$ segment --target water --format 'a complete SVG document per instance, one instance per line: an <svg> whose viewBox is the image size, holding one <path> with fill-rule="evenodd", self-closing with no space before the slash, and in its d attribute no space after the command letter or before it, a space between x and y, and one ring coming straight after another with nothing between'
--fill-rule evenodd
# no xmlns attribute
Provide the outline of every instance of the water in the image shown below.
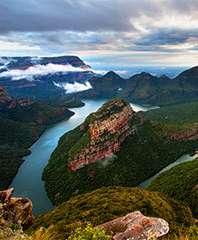
<svg viewBox="0 0 198 240"><path fill-rule="evenodd" d="M24 162L21 166L18 172L11 185L15 190L15 195L20 196L27 197L31 199L33 203L33 209L35 214L41 213L47 211L53 207L49 200L47 196L44 188L44 184L41 178L44 167L46 166L51 154L57 146L59 138L65 133L74 128L84 121L85 118L91 113L97 110L106 100L85 100L85 106L81 108L75 108L71 110L75 112L75 115L68 120L63 121L56 124L47 129L39 139L32 145L31 150L31 154L24 158ZM145 111L149 109L153 109L153 107L142 107L138 105L131 104L135 111Z"/></svg>
<svg viewBox="0 0 198 240"><path fill-rule="evenodd" d="M163 169L155 175L145 181L140 184L140 186L145 187L146 187L158 176L162 173L182 163L194 160L194 159L198 158L198 154L195 154L192 156L188 154L181 156L178 160L173 163L170 164Z"/></svg>

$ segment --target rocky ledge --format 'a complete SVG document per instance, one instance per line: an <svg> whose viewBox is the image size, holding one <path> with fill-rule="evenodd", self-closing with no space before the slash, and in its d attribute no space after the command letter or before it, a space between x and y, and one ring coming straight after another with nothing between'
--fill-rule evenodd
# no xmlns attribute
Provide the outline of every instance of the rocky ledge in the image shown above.
<svg viewBox="0 0 198 240"><path fill-rule="evenodd" d="M25 228L29 226L33 223L32 204L31 200L27 198L15 197L11 196L14 190L13 188L4 191L0 191L0 227L11 227L14 225L18 225Z"/></svg>
<svg viewBox="0 0 198 240"><path fill-rule="evenodd" d="M167 234L169 231L169 223L164 220L160 218L147 217L143 215L140 211L136 211L131 213L130 213L123 217L120 217L108 222L98 226L99 227L103 229L108 233L113 236L113 240L125 240L127 239L140 240L155 239Z"/></svg>
<svg viewBox="0 0 198 240"><path fill-rule="evenodd" d="M76 153L70 155L70 159L68 167L70 171L75 171L79 169L88 164L96 162L98 160L103 160L107 158L111 158L115 153L119 151L122 143L128 135L132 134L136 130L131 128L130 124L135 112L134 112L129 104L124 101L120 99L115 99L105 104L95 113L91 115L87 121L80 127L83 132L86 128L86 134L83 135L84 141L86 144Z"/></svg>

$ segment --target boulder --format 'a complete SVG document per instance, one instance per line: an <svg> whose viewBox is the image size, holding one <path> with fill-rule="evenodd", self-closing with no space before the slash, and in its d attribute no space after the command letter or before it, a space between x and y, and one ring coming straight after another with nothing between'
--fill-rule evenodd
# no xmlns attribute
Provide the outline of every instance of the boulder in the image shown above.
<svg viewBox="0 0 198 240"><path fill-rule="evenodd" d="M169 231L169 223L164 220L160 218L148 217L144 216L140 211L136 211L131 213L130 213L125 216L117 218L111 221L110 221L98 226L99 227L105 230L105 231L113 236L113 240L125 240L129 239L138 240L145 240L153 238L158 238L162 236L167 234Z"/></svg>

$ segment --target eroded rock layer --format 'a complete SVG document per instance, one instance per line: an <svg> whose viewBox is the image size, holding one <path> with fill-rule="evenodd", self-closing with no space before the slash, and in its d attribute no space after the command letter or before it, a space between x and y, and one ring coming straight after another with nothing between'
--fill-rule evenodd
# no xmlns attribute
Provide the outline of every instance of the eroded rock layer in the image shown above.
<svg viewBox="0 0 198 240"><path fill-rule="evenodd" d="M128 135L132 134L135 130L130 126L133 115L134 117L134 112L129 104L122 100L115 100L111 101L106 104L100 109L95 113L93 114L91 119L88 125L87 134L88 142L86 146L81 149L78 153L72 156L68 166L71 171L75 171L84 166L97 161L112 157L115 153L119 151L122 143Z"/></svg>

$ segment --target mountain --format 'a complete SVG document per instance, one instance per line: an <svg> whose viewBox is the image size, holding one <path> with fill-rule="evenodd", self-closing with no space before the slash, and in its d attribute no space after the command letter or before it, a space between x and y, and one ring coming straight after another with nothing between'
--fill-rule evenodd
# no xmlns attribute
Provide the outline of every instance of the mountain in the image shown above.
<svg viewBox="0 0 198 240"><path fill-rule="evenodd" d="M160 77L154 76L152 74L144 72L137 74L127 79L121 77L113 71L108 72L103 76L94 73L90 66L86 65L81 59L76 56L61 56L57 57L0 57L0 85L4 87L10 95L17 97L27 97L33 99L51 99L66 95L67 94L73 94L83 98L113 98L118 97L123 98L129 101L146 104L163 105L179 102L183 102L191 100L196 100L198 97L198 92L197 77L198 67L194 67L183 72L176 77L171 79L164 75Z"/></svg>
<svg viewBox="0 0 198 240"><path fill-rule="evenodd" d="M70 90L73 85L77 83L81 84L80 86L86 89L86 85L84 86L87 80L94 76L94 74L89 66L84 63L81 59L75 56L61 56L57 57L0 57L0 85L7 89L8 93L13 96L18 97L26 97L34 99L41 99L59 97L57 96L65 95L65 92L71 92ZM72 85L64 85L69 82ZM72 89L73 91L77 91L77 89Z"/></svg>
<svg viewBox="0 0 198 240"><path fill-rule="evenodd" d="M40 65L55 64L66 65L68 64L74 67L90 68L89 67L89 66L84 63L79 57L75 56L68 56L48 57L32 57L26 56L28 57L1 57L0 59L0 63L1 69L5 70L20 69L26 69L29 67L40 64Z"/></svg>
<svg viewBox="0 0 198 240"><path fill-rule="evenodd" d="M128 103L120 99L114 99L106 103L96 112L89 115L83 123L78 127L62 136L57 147L51 156L50 160L43 173L43 178L48 195L51 200L54 204L58 204L70 198L71 196L93 190L103 186L110 186L114 185L121 186L136 186L148 178L154 175L164 167L178 159L183 154L193 152L197 146L197 139L186 138L177 140L171 137L166 130L170 125L150 119L145 118L142 113L135 113Z"/></svg>
<svg viewBox="0 0 198 240"><path fill-rule="evenodd" d="M63 105L59 104L47 104L49 103L31 101L27 99L16 99L8 95L2 87L0 87L0 154L0 189L4 189L4 188L9 186L13 178L16 174L19 167L23 162L22 157L30 153L28 149L38 138L48 125L72 116L74 114Z"/></svg>
<svg viewBox="0 0 198 240"><path fill-rule="evenodd" d="M197 204L198 200L198 184L197 186L198 180L198 159L196 159L196 160L180 164L165 172L161 174L154 180L153 181L148 188L151 190L155 191L159 191L164 193L168 196L186 204L191 208L193 213L196 218L198 217L198 208Z"/></svg>
<svg viewBox="0 0 198 240"><path fill-rule="evenodd" d="M34 224L31 228L31 232L39 232L40 226L46 226L41 233L42 239L51 240L59 239L60 240L67 239L73 230L84 223L89 222L95 226L125 215L131 212L139 210L145 215L148 216L159 217L164 219L170 223L170 229L171 227L170 235L178 231L183 227L187 227L193 224L194 221L190 211L187 207L183 206L177 202L168 198L164 195L156 192L152 192L138 188L108 187L104 187L92 192L74 197L57 207L52 211L37 217ZM119 231L118 227L117 231Z"/></svg>
<svg viewBox="0 0 198 240"><path fill-rule="evenodd" d="M133 102L148 104L163 105L173 103L189 101L198 99L198 67L194 67L183 72L176 77L171 79L164 75L160 77L154 76L148 73L143 72L135 75L127 79L122 78L114 72L110 72L101 77L94 77L89 80L93 88L79 94L79 96L84 97L93 97L102 98L121 97Z"/></svg>

